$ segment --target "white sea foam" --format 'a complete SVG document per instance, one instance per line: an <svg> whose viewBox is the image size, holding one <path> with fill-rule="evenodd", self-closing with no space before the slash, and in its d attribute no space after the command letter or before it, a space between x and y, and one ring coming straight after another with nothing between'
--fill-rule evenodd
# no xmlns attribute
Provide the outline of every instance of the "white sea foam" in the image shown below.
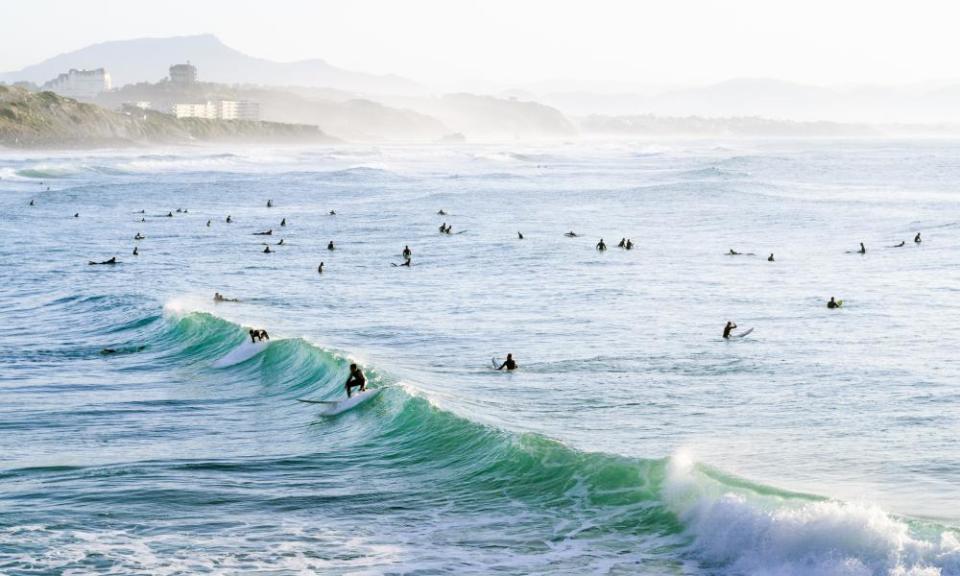
<svg viewBox="0 0 960 576"><path fill-rule="evenodd" d="M693 541L691 548L693 555L704 564L721 568L724 573L778 576L830 575L843 576L954 576L960 573L960 540L955 532L897 518L870 503L849 503L783 495L760 494L748 488L730 487L703 474L689 454L679 453L670 460L664 494L667 504L681 519Z"/></svg>

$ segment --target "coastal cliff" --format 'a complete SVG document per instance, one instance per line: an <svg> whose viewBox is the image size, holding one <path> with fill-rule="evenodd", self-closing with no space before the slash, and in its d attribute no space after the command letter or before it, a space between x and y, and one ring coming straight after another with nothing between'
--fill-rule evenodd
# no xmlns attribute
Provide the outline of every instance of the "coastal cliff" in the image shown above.
<svg viewBox="0 0 960 576"><path fill-rule="evenodd" d="M215 120L191 118L179 118L158 112L128 107L116 112L46 92L34 93L22 88L0 85L0 146L23 148L81 148L107 146L198 143L203 142L262 142L321 143L338 141L315 126L239 120Z"/></svg>

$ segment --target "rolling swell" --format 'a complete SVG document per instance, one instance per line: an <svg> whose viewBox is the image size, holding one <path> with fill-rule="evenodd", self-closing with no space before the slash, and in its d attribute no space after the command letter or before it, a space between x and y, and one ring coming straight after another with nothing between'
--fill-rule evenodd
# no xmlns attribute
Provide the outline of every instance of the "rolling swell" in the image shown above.
<svg viewBox="0 0 960 576"><path fill-rule="evenodd" d="M531 554L587 554L591 550L623 547L624 562L696 561L709 570L727 574L960 574L960 539L953 528L897 517L869 504L840 502L751 483L677 454L665 459L639 459L575 450L559 442L533 434L518 434L475 422L439 408L412 384L403 383L386 391L376 403L336 419L311 421L309 428L326 439L314 453L250 462L194 462L181 464L191 470L206 469L243 474L266 469L322 474L332 462L356 469L358 482L374 468L403 476L405 488L396 490L389 500L401 507L431 507L443 501L456 523L479 514L489 520L511 515L549 528L546 542L511 542L510 547L528 548ZM262 393L277 400L305 396L338 397L349 360L298 338L275 341L260 358L230 369L268 384ZM177 342L190 343L188 355L193 361L214 358L243 339L243 328L211 315L196 312L179 319L174 328ZM334 505L327 494L275 498L268 503L279 512L305 507ZM379 501L360 493L335 503L362 514ZM389 376L370 370L372 385L395 385Z"/></svg>

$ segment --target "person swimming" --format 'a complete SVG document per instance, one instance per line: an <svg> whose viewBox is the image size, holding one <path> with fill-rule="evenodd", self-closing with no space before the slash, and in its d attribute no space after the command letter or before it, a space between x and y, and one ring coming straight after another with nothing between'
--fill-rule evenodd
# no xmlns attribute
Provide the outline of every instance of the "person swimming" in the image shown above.
<svg viewBox="0 0 960 576"><path fill-rule="evenodd" d="M318 274L322 274L323 272L324 263L322 261L319 265L317 270Z"/></svg>
<svg viewBox="0 0 960 576"><path fill-rule="evenodd" d="M767 260L769 262L773 262L775 261L773 252L772 254L771 252Z"/></svg>
<svg viewBox="0 0 960 576"><path fill-rule="evenodd" d="M831 296L827 304L828 309L832 309L839 308L840 304L835 300L835 297Z"/></svg>
<svg viewBox="0 0 960 576"><path fill-rule="evenodd" d="M728 321L723 331L723 338L728 340L731 336L732 329L738 328L736 324L730 321Z"/></svg>
<svg viewBox="0 0 960 576"><path fill-rule="evenodd" d="M352 396L352 389L355 387L359 387L359 391L363 393L366 389L366 379L361 369L354 362L350 366L350 372L348 378L345 383L345 387L348 398Z"/></svg>
<svg viewBox="0 0 960 576"><path fill-rule="evenodd" d="M270 248L270 246L266 246L264 250L263 249L263 253L272 253L272 251Z"/></svg>
<svg viewBox="0 0 960 576"><path fill-rule="evenodd" d="M512 353L508 353L505 361L496 369L499 371L505 368L509 371L515 370L517 368L517 364L513 358Z"/></svg>
<svg viewBox="0 0 960 576"><path fill-rule="evenodd" d="M921 237L921 233L918 232L915 237L914 240L915 243L918 244L922 242Z"/></svg>
<svg viewBox="0 0 960 576"><path fill-rule="evenodd" d="M901 241L899 244L892 246L895 247L904 247L905 245L905 241Z"/></svg>
<svg viewBox="0 0 960 576"><path fill-rule="evenodd" d="M328 244L327 249L331 251L335 250L334 242L331 239Z"/></svg>
<svg viewBox="0 0 960 576"><path fill-rule="evenodd" d="M117 264L118 262L115 256L107 260L99 262L89 261L90 266L91 265L110 265Z"/></svg>
<svg viewBox="0 0 960 576"><path fill-rule="evenodd" d="M596 249L599 251L603 251L607 250L607 247L602 237L598 243L597 242Z"/></svg>
<svg viewBox="0 0 960 576"><path fill-rule="evenodd" d="M523 234L519 231L517 232L518 236L518 239L523 240L521 239L525 239L524 238Z"/></svg>
<svg viewBox="0 0 960 576"><path fill-rule="evenodd" d="M405 247L403 251L402 250L402 255L405 259L409 260L412 256L412 252L408 245L405 245Z"/></svg>

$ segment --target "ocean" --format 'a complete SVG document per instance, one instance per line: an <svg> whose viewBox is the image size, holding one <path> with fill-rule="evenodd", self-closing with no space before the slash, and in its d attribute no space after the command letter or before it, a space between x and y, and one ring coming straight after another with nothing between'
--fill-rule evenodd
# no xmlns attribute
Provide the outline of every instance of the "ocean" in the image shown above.
<svg viewBox="0 0 960 576"><path fill-rule="evenodd" d="M960 142L949 140L739 140L469 144L454 146L209 147L85 152L0 152L0 566L1 575L173 574L960 575ZM352 361L364 368L370 387L386 387L375 399L333 418L297 399L339 399ZM218 369L213 364L246 341L249 328L266 328L272 338L264 351L244 362ZM491 359L511 353L520 365L513 373L492 370ZM744 338L721 338L727 320L754 331ZM413 251L412 267L399 267L405 245ZM841 309L826 309L828 298L843 299ZM215 291L240 302L213 302ZM118 265L88 265L116 256Z"/></svg>

